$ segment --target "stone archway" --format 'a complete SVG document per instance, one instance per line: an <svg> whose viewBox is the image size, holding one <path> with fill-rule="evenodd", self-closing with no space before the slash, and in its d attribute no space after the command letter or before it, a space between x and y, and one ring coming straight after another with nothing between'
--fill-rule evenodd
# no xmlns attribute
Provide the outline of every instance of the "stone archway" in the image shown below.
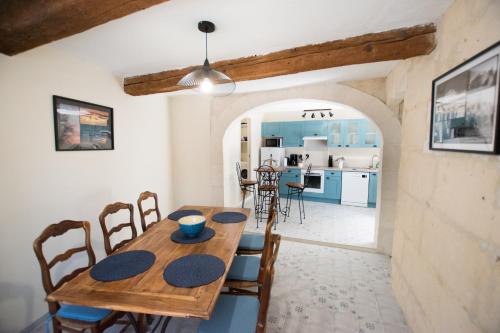
<svg viewBox="0 0 500 333"><path fill-rule="evenodd" d="M378 250L384 253L391 253L396 206L397 190L397 183L400 154L401 126L396 116L391 109L377 98L350 87L333 83L324 83L315 85L303 86L278 90L251 93L231 96L224 98L213 98L211 108L211 135L210 142L211 148L210 169L212 192L215 202L223 202L223 155L222 146L225 130L234 119L249 110L265 104L296 98L320 100L348 105L361 112L371 119L379 128L383 137L383 146L382 169L378 194L381 199L377 208L378 223L377 246Z"/></svg>

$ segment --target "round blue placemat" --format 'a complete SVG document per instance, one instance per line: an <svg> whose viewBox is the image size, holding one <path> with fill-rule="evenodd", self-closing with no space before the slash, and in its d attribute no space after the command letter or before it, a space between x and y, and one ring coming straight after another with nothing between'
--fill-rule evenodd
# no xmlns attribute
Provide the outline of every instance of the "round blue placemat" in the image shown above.
<svg viewBox="0 0 500 333"><path fill-rule="evenodd" d="M148 270L153 264L155 260L155 255L149 251L139 250L129 251L109 256L98 263L91 269L90 274L95 280L107 282L126 279L142 273Z"/></svg>
<svg viewBox="0 0 500 333"><path fill-rule="evenodd" d="M179 210L174 212L173 212L167 216L168 219L177 221L178 220L183 217L193 215L203 215L201 211L197 210Z"/></svg>
<svg viewBox="0 0 500 333"><path fill-rule="evenodd" d="M177 243L186 244L192 244L204 242L210 239L215 235L215 231L211 228L205 227L197 237L191 238L187 237L182 231L178 229L171 234L171 240Z"/></svg>
<svg viewBox="0 0 500 333"><path fill-rule="evenodd" d="M238 212L220 212L222 213L218 213L213 216L212 215L212 220L219 223L238 223L246 220L247 218L245 214Z"/></svg>
<svg viewBox="0 0 500 333"><path fill-rule="evenodd" d="M176 287L190 288L209 284L222 276L225 270L225 265L223 261L215 256L203 254L194 254L182 257L172 262L165 268L163 276L166 282Z"/></svg>

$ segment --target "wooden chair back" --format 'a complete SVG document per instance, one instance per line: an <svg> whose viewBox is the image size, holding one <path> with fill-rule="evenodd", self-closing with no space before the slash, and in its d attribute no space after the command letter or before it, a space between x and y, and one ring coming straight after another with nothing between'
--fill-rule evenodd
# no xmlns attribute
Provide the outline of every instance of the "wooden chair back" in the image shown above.
<svg viewBox="0 0 500 333"><path fill-rule="evenodd" d="M91 245L90 223L85 221L79 221L65 220L56 224L52 224L45 229L38 238L33 241L33 248L39 263L41 270L43 286L47 295L58 289L65 283L73 279L79 274L95 264L96 258ZM49 262L46 258L43 251L43 244L50 238L60 236L73 229L83 229L85 234L85 245L83 246L69 249L63 253L55 256ZM58 283L54 283L50 270L58 263L65 261L78 252L87 252L88 258L88 265L74 269L75 270L59 279ZM49 302L49 310L52 314L56 312L59 307L57 303Z"/></svg>
<svg viewBox="0 0 500 333"><path fill-rule="evenodd" d="M281 240L281 236L277 234L272 234L271 239L272 255L268 260L266 266L264 270L262 288L259 288L259 295L258 295L260 304L259 311L258 320L256 329L256 333L264 333L267 319L267 314L269 305L271 289L274 276L274 265L276 261L278 254Z"/></svg>
<svg viewBox="0 0 500 333"><path fill-rule="evenodd" d="M137 233L134 221L133 205L128 203L115 202L117 203L110 204L105 207L99 216L100 223L103 233L105 249L107 255L111 254L115 251L127 244L129 242L137 237ZM107 227L106 222L106 218L110 215L116 213L121 210L128 210L130 214L130 217L128 222L121 223L109 229ZM125 239L119 242L112 246L111 243L111 236L113 233L121 231L122 229L128 227L131 229L132 237L129 239Z"/></svg>
<svg viewBox="0 0 500 333"><path fill-rule="evenodd" d="M272 236L273 236L272 231L272 227L276 218L276 214L277 197L273 195L269 209L269 213L268 218L266 225L265 235L264 242L264 248L261 257L260 265L259 276L258 280L261 285L264 277L265 268L269 260L273 253Z"/></svg>
<svg viewBox="0 0 500 333"><path fill-rule="evenodd" d="M146 191L141 193L137 201L137 205L139 209L139 212L141 220L141 226L144 233L150 226L151 226L161 221L161 216L158 204L158 198L156 193ZM155 204L154 208L148 209L144 211L142 204L144 201L149 199L154 198L154 204ZM153 213L154 211L156 215L156 220L147 224L146 217Z"/></svg>

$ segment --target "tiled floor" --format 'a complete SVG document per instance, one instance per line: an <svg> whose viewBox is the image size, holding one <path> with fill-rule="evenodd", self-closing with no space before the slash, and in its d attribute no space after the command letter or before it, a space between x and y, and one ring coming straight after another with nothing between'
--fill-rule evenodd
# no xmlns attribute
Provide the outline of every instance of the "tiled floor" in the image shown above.
<svg viewBox="0 0 500 333"><path fill-rule="evenodd" d="M325 332L374 333L409 333L410 331L392 293L390 285L390 259L385 255L286 241L282 241L276 267L276 272L268 314L267 333L321 333ZM167 333L191 333L196 331L199 321L190 319L174 319L170 322ZM107 332L118 332L120 327L113 327ZM42 326L35 332L43 332ZM129 328L127 332L134 331Z"/></svg>
<svg viewBox="0 0 500 333"><path fill-rule="evenodd" d="M375 208L366 208L316 202L304 201L306 219L300 224L298 208L298 202L293 200L291 206L291 211L290 216L283 223L283 215L279 216L279 222L276 232L284 236L309 240L358 246L365 247L375 247ZM264 232L264 225L260 224L258 230L255 219L252 214L252 218L247 223L246 230L254 232ZM286 201L282 198L282 205Z"/></svg>

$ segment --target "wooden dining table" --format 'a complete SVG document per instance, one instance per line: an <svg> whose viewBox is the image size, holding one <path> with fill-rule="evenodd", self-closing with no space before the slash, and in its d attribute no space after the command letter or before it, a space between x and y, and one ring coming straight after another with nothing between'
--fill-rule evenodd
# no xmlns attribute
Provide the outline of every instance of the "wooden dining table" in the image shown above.
<svg viewBox="0 0 500 333"><path fill-rule="evenodd" d="M234 208L199 206L184 206L179 209L195 209L201 211L206 218L206 226L215 230L215 236L206 242L194 244L181 244L173 242L170 238L171 233L178 229L178 223L172 220L164 219L150 228L138 237L120 249L117 253L132 250L146 250L155 254L156 259L152 267L147 271L136 276L124 280L109 282L101 282L93 279L90 275L90 269L82 273L49 295L46 299L53 301L133 313L178 317L209 319L215 305L236 252L246 222L222 224L212 221L212 216L217 213L226 211L241 212L248 217L250 213L249 208ZM207 285L193 288L181 288L170 285L163 279L163 273L168 264L176 259L191 254L209 254L219 258L225 263L225 271L222 277Z"/></svg>

